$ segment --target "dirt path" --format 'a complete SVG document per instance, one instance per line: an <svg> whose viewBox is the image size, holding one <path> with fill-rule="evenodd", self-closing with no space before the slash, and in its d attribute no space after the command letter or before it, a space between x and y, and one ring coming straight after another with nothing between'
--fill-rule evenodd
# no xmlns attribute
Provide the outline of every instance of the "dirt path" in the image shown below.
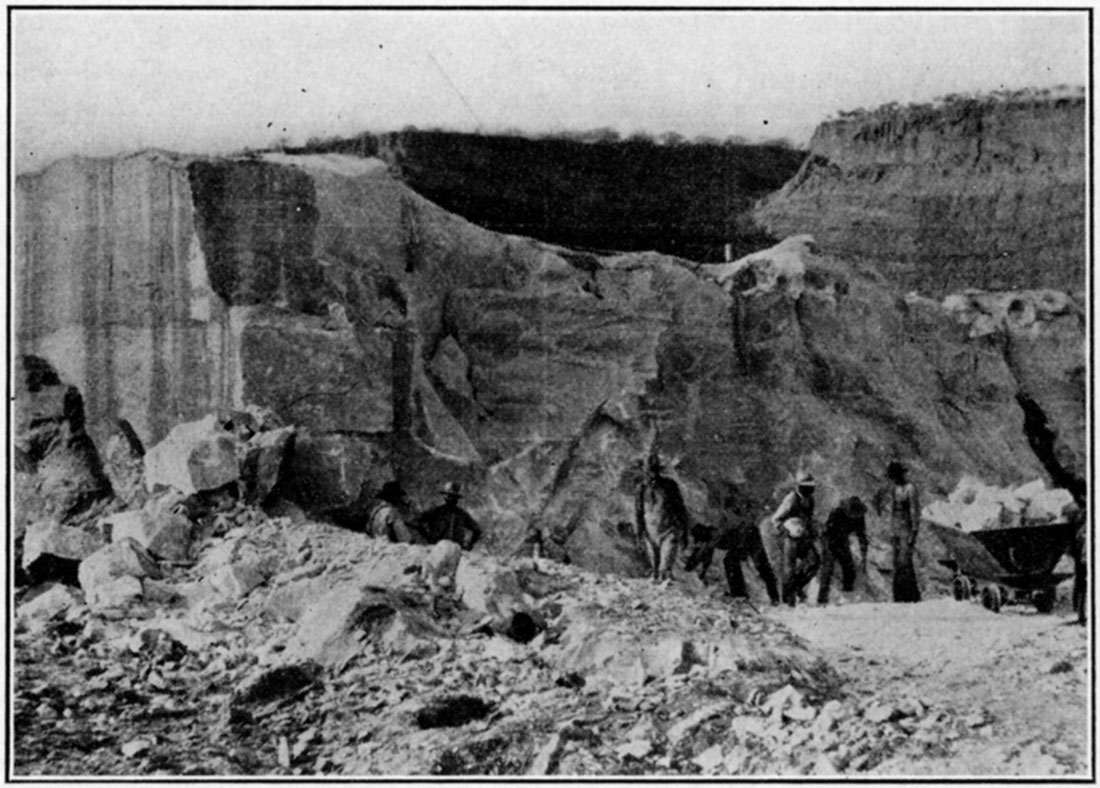
<svg viewBox="0 0 1100 788"><path fill-rule="evenodd" d="M928 705L945 704L973 717L973 736L966 736L944 752L931 752L914 746L900 751L872 771L881 775L960 775L1085 776L1090 774L1090 687L1087 628L1076 626L1069 612L1061 609L1048 616L1023 607L1010 607L995 615L974 602L957 602L950 598L930 600L916 605L862 603L772 609L770 614L817 647L850 679L859 694L898 698L913 697Z"/></svg>

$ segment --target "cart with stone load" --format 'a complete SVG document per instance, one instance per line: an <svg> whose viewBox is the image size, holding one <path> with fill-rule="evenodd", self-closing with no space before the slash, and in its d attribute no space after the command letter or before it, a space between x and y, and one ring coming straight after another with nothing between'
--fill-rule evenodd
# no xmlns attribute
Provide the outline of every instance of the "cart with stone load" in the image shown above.
<svg viewBox="0 0 1100 788"><path fill-rule="evenodd" d="M1056 585L1072 576L1071 572L1054 572L1057 565L1070 546L1078 525L1067 520L1040 524L1027 524L971 531L927 521L928 526L944 545L951 557L940 562L954 573L953 590L955 598L961 601L979 595L984 608L998 613L1004 605L1031 603L1039 612L1048 613L1054 608Z"/></svg>

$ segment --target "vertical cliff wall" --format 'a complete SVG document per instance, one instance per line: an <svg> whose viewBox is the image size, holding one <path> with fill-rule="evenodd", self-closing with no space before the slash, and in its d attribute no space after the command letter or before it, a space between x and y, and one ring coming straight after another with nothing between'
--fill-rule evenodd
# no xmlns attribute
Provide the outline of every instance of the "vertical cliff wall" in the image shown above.
<svg viewBox="0 0 1100 788"><path fill-rule="evenodd" d="M995 290L1022 288L1083 289L1085 280L1086 108L1083 91L1042 95L1029 93L977 99L954 99L935 105L889 106L870 112L858 112L820 125L811 140L810 154L799 172L778 192L761 201L754 214L757 221L777 236L811 232L827 252L868 261L903 288L938 295L973 287Z"/></svg>
<svg viewBox="0 0 1100 788"><path fill-rule="evenodd" d="M260 404L300 427L285 493L324 511L341 512L397 474L421 506L430 505L443 478L469 484L468 505L486 525L490 549L514 550L529 527L540 527L577 561L601 569L636 570L640 558L626 528L640 460L655 445L682 485L694 518L711 522L718 499L733 489L750 513L763 514L801 467L821 478L821 506L878 488L886 461L902 457L929 492L951 489L960 473L974 473L996 484L1020 483L1053 471L1028 432L1031 401L1046 421L1053 453L1074 474L1083 450L1083 406L1073 376L1083 353L1081 305L1067 299L1058 310L1035 308L1042 295L1020 295L1022 306L959 306L898 298L890 285L806 244L760 254L755 268L719 283L713 269L650 252L602 257L478 228L408 190L377 161L337 155L204 159L150 153L117 160L71 160L18 180L16 269L19 351L44 358L84 392L90 432L101 439L124 416L148 446L177 422L215 409ZM1037 385L1048 373L1070 376L1067 385Z"/></svg>
<svg viewBox="0 0 1100 788"><path fill-rule="evenodd" d="M189 177L180 159L157 153L120 159L68 159L37 175L17 179L15 266L16 341L21 350L48 359L66 380L78 385L88 405L89 426L97 437L118 417L128 418L146 441L163 436L175 422L232 399L240 378L232 304L220 299L212 289L203 250L196 231Z"/></svg>

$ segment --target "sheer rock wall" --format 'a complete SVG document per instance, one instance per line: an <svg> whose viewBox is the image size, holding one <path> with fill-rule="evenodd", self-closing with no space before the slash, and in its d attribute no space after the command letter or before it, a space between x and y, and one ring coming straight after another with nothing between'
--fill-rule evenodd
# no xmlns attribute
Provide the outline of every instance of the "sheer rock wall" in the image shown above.
<svg viewBox="0 0 1100 788"><path fill-rule="evenodd" d="M90 434L102 441L119 417L129 420L146 446L162 438L173 424L221 408L261 405L299 426L287 494L319 510L348 513L384 480L400 474L420 507L433 505L440 481L453 478L468 484L467 506L486 525L490 550L514 551L531 526L542 528L574 561L593 568L634 572L640 557L628 534L639 461L655 443L682 487L694 518L712 522L719 495L733 488L754 515L763 515L802 467L820 478L820 507L849 494L872 495L890 458L907 460L925 489L948 491L964 471L998 484L1020 483L1051 472L1028 438L1021 390L1039 407L1068 467L1083 468L1083 402L1077 395L1083 361L1082 305L1072 300L1017 330L1007 309L974 328L979 306L899 298L887 282L803 243L801 278L773 277L765 287L738 279L721 284L700 265L652 253L602 257L480 229L415 195L374 160L332 155L205 159L148 153L112 160L70 160L18 180L16 289L18 349L46 359L84 393Z"/></svg>

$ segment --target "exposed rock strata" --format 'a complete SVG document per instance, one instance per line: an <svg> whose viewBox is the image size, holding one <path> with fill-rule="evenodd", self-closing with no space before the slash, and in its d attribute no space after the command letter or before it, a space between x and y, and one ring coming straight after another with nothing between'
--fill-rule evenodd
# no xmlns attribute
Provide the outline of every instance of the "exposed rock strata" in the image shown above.
<svg viewBox="0 0 1100 788"><path fill-rule="evenodd" d="M905 288L940 295L973 286L994 290L1025 288L1081 289L1085 279L1086 113L1083 91L949 100L938 105L886 106L872 112L850 113L821 125L812 137L810 154L797 175L756 207L755 218L775 236L812 233L828 253L866 260Z"/></svg>
<svg viewBox="0 0 1100 788"><path fill-rule="evenodd" d="M178 421L255 402L300 427L280 492L331 512L364 503L384 479L402 475L420 506L430 505L442 478L455 478L471 487L466 503L487 528L486 544L495 551L516 550L528 527L541 527L576 561L599 569L631 569L640 559L627 532L638 460L655 444L665 456L696 520L713 520L715 491L733 484L751 512L763 513L800 467L818 475L823 508L843 494L871 494L888 459L905 458L923 486L946 491L964 471L1006 485L1033 479L1048 470L1027 442L1021 392L1036 404L1067 446L1078 446L1083 404L1072 387L1040 381L1081 363L1081 307L1034 319L1026 328L979 334L936 301L898 300L885 282L801 244L799 277L767 276L767 253L753 256L753 279L729 277L655 253L600 257L479 229L431 204L388 176L379 162L340 156L264 156L262 160L195 160L145 154L121 160L72 160L18 181L19 345L48 358L85 389L93 430L126 417L146 446L156 443Z"/></svg>

